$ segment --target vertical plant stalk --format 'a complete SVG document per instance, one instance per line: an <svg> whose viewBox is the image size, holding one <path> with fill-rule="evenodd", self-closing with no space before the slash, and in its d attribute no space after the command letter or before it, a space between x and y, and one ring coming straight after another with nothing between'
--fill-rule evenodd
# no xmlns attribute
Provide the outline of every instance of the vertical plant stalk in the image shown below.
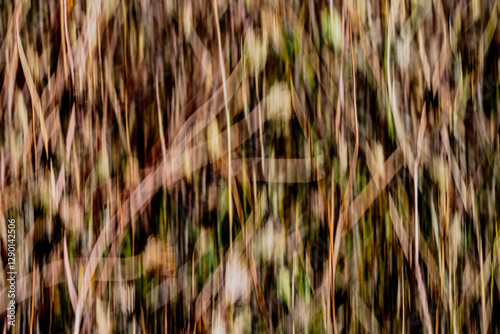
<svg viewBox="0 0 500 334"><path fill-rule="evenodd" d="M334 248L333 243L334 237L333 228L333 224L335 217L335 210L334 206L335 200L335 170L332 165L331 188L331 217L329 227L329 237L330 255L331 259L330 262L330 266L334 265L333 264L333 260ZM331 293L331 303L333 318L333 322L334 332L337 333L336 322L336 318L334 298L335 287L335 283L333 279L333 268L334 267L330 268L331 282L330 295Z"/></svg>
<svg viewBox="0 0 500 334"><path fill-rule="evenodd" d="M252 278L252 282L256 293L257 298L257 302L263 318L266 329L268 332L272 332L272 325L271 321L269 317L269 313L267 309L261 287L258 279L256 267L252 249L249 243L249 239L245 230L244 218L243 209L241 204L241 200L237 191L237 185L236 180L233 176L230 182L231 187L234 187L235 191L233 195L238 215L241 225L242 232L241 230L243 240L245 247L245 252L247 256L249 262L250 270Z"/></svg>
<svg viewBox="0 0 500 334"><path fill-rule="evenodd" d="M334 266L334 235L333 231L334 213L334 168L332 165L332 178L331 185L332 189L331 216L330 233L331 275L331 302L334 332L337 333L335 303L334 299L335 293ZM341 47L341 55L339 85L339 93L337 101L337 110L335 119L335 123L337 132L337 139L340 140L339 129L340 117L341 111L344 107L344 103L343 74L343 70L344 58L343 58L345 46L345 4L342 11L342 27L341 34L342 32ZM331 30L333 33L333 0L330 0L330 14L331 18L330 22L331 26Z"/></svg>
<svg viewBox="0 0 500 334"><path fill-rule="evenodd" d="M40 123L41 132L45 150L47 157L48 155L48 138L47 131L45 126L43 110L42 109L40 99L36 89L24 51L20 38L19 31L19 19L16 23L17 35L16 34L17 41L19 60L20 58L21 65L32 101L32 104L37 113ZM35 147L36 151L36 138L33 138ZM33 118L33 124L35 121Z"/></svg>
<svg viewBox="0 0 500 334"><path fill-rule="evenodd" d="M230 185L232 174L231 151L231 136L230 117L228 103L228 98L225 75L223 55L222 53L221 38L219 24L219 19L218 15L217 4L215 0L213 0L214 17L217 35L219 53L220 69L223 83L223 87L227 128L228 152L227 150L228 168L228 181L229 185L228 190L228 206L229 214L230 238L229 236L230 244L230 253L232 253L232 190Z"/></svg>
<svg viewBox="0 0 500 334"><path fill-rule="evenodd" d="M66 278L67 279L68 291L70 298L70 300L73 311L76 311L77 301L77 295L76 290L74 286L74 282L72 278L70 266L69 259L67 244L66 234L64 235L63 244L63 260Z"/></svg>
<svg viewBox="0 0 500 334"><path fill-rule="evenodd" d="M432 327L428 307L427 299L426 295L425 288L420 270L419 261L419 234L418 211L418 166L423 138L425 132L426 122L426 114L424 109L422 113L418 136L417 147L417 154L414 165L414 179L415 213L415 226L414 230L415 236L415 267L417 279L417 283L421 301L426 329L427 333L432 333Z"/></svg>
<svg viewBox="0 0 500 334"><path fill-rule="evenodd" d="M266 170L267 171L265 163L265 157L263 139L263 130L262 113L262 109L261 104L263 103L259 103L258 106L258 113L259 129L260 141L259 139L261 150L261 155L262 159L261 166L262 171L264 174ZM257 99L259 98L259 94L258 73L255 73L255 83ZM264 92L264 82L263 85L263 93L262 102L264 102L265 95Z"/></svg>
<svg viewBox="0 0 500 334"><path fill-rule="evenodd" d="M33 332L34 312L34 305L35 301L34 296L35 283L36 271L36 267L35 254L33 254L33 259L32 276L32 280L31 299L31 305L30 320L29 333L32 334Z"/></svg>
<svg viewBox="0 0 500 334"><path fill-rule="evenodd" d="M33 105L32 107L32 112L33 138L33 144L35 160L34 167L35 165L35 180L39 179L38 178L38 160L37 155L36 134L35 115L35 109Z"/></svg>
<svg viewBox="0 0 500 334"><path fill-rule="evenodd" d="M355 68L353 53L351 24L349 19L349 32L351 52L351 60L352 66L354 103L355 131L355 147L350 170L349 178L343 200L343 208L341 208L341 212L339 217L339 221L337 225L333 252L332 267L332 280L333 288L334 290L335 274L335 269L339 251L341 237L345 218L348 214L349 210L350 199L352 192L354 175L356 170L357 164L359 145L358 123L356 101L356 91ZM336 324L334 318L334 330L336 333ZM333 310L335 307L334 300L333 298L332 303Z"/></svg>
<svg viewBox="0 0 500 334"><path fill-rule="evenodd" d="M159 94L158 76L156 76L155 80L156 88L156 92L157 108L158 112L159 128L160 139L162 148L163 158L164 172L166 176L167 173L167 153L165 140L163 130L164 132L163 127L161 114L161 110ZM165 323L165 327L166 329L166 325Z"/></svg>
<svg viewBox="0 0 500 334"><path fill-rule="evenodd" d="M480 258L479 261L480 271L478 276L480 280L481 296L482 324L483 333L487 332L486 331L487 318L486 313L485 284L484 277L483 260L484 256L483 255L482 243L481 234L481 230L478 219L478 214L476 210L476 206L474 197L473 196L471 201L472 209L472 214L475 228L477 244L478 252ZM472 193L474 193L474 188L472 188ZM493 256L495 253L493 251Z"/></svg>
<svg viewBox="0 0 500 334"><path fill-rule="evenodd" d="M70 68L70 71L72 83L74 86L74 64L71 46L70 43L68 30L67 19L67 15L68 9L66 0L62 0L64 4L64 30L66 46L67 50L66 53L68 60Z"/></svg>

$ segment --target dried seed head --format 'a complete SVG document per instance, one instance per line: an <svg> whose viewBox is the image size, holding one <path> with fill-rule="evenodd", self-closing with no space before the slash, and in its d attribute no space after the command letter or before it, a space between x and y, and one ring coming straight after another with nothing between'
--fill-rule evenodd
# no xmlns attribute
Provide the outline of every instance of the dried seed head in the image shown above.
<svg viewBox="0 0 500 334"><path fill-rule="evenodd" d="M461 255L463 251L462 238L462 221L458 215L454 215L451 222L449 231L448 236L448 244L452 253L452 262L454 268L457 263L457 257Z"/></svg>
<svg viewBox="0 0 500 334"><path fill-rule="evenodd" d="M144 273L148 273L154 270L159 269L166 272L171 272L175 271L175 257L173 253L174 252L170 252L165 241L159 239L154 237L150 237L147 242L145 249L143 253L143 267Z"/></svg>
<svg viewBox="0 0 500 334"><path fill-rule="evenodd" d="M410 43L402 40L398 40L397 45L396 51L397 61L399 66L402 71L406 71L407 70L410 59L410 50L411 46Z"/></svg>
<svg viewBox="0 0 500 334"><path fill-rule="evenodd" d="M255 75L259 74L265 66L268 52L267 47L268 42L267 39L267 34L260 35L252 30L249 30L246 34L245 38L244 47L244 53L252 74Z"/></svg>
<svg viewBox="0 0 500 334"><path fill-rule="evenodd" d="M249 297L249 293L251 289L251 282L249 272L246 266L240 258L234 256L229 259L227 267L225 280L226 284L225 283L226 302L231 305L236 303L239 299L245 299L245 300Z"/></svg>
<svg viewBox="0 0 500 334"><path fill-rule="evenodd" d="M279 272L278 281L278 289L281 296L281 297L288 306L291 306L291 284L290 273L287 267L282 267Z"/></svg>
<svg viewBox="0 0 500 334"><path fill-rule="evenodd" d="M384 154L382 144L381 146L380 142L376 142L373 150L375 157L378 169L382 176L382 178L385 178L385 172L384 165L385 163L384 158Z"/></svg>
<svg viewBox="0 0 500 334"><path fill-rule="evenodd" d="M442 157L438 157L433 159L431 174L432 178L438 185L441 192L446 192L449 188L449 169L445 161Z"/></svg>
<svg viewBox="0 0 500 334"><path fill-rule="evenodd" d="M260 235L258 243L255 244L257 252L264 261L273 262L279 262L281 258L286 251L286 235L284 230L280 224L275 224L274 220L269 220L266 224L261 234Z"/></svg>
<svg viewBox="0 0 500 334"><path fill-rule="evenodd" d="M207 127L207 131L208 151L209 157L214 158L219 156L221 152L221 147L219 139L219 132L218 123L216 119L214 119Z"/></svg>
<svg viewBox="0 0 500 334"><path fill-rule="evenodd" d="M21 91L17 89L16 90L16 114L18 115L18 119L22 127L25 134L29 131L28 126L28 113L26 105Z"/></svg>
<svg viewBox="0 0 500 334"><path fill-rule="evenodd" d="M340 175L344 175L347 169L347 144L343 138L340 138L338 147L338 151L340 166Z"/></svg>
<svg viewBox="0 0 500 334"><path fill-rule="evenodd" d="M218 314L214 317L216 317L214 322L213 327L212 333L217 334L224 334L228 331L226 331L226 326L223 316L219 311Z"/></svg>
<svg viewBox="0 0 500 334"><path fill-rule="evenodd" d="M73 197L69 198L68 197L64 197L61 202L59 206L59 211L62 223L66 229L74 231L79 232L83 231L83 225L84 217L83 210L78 202Z"/></svg>
<svg viewBox="0 0 500 334"><path fill-rule="evenodd" d="M191 151L190 146L187 146L182 153L184 162L184 175L187 182L190 183L191 181L192 168L191 159Z"/></svg>
<svg viewBox="0 0 500 334"><path fill-rule="evenodd" d="M187 2L183 9L182 16L184 33L186 38L189 38L191 34L192 30L193 21L192 14L192 6L190 2Z"/></svg>
<svg viewBox="0 0 500 334"><path fill-rule="evenodd" d="M132 285L127 284L129 283L125 283L119 282L115 287L114 295L115 299L115 305L119 306L120 309L124 314L129 315L134 312L135 300L135 287Z"/></svg>
<svg viewBox="0 0 500 334"><path fill-rule="evenodd" d="M105 180L109 179L110 173L110 169L109 164L110 166L109 160L109 156L106 149L102 149L99 154L97 160L97 173L99 181Z"/></svg>
<svg viewBox="0 0 500 334"><path fill-rule="evenodd" d="M334 7L333 11L333 15L330 15L330 11L328 7L321 11L321 28L323 37L329 45L333 46L336 50L340 49L342 41L342 20L340 15Z"/></svg>
<svg viewBox="0 0 500 334"><path fill-rule="evenodd" d="M271 41L271 44L274 50L278 54L280 54L280 46L282 42L281 39L281 34L278 20L274 11L264 10L261 14L262 26L263 30L266 34L269 33Z"/></svg>
<svg viewBox="0 0 500 334"><path fill-rule="evenodd" d="M291 97L289 89L284 83L277 83L272 86L268 95L266 98L266 105L269 119L276 118L282 118L286 120L290 119L291 115Z"/></svg>
<svg viewBox="0 0 500 334"><path fill-rule="evenodd" d="M105 304L102 300L98 298L96 302L96 319L98 332L99 334L103 334L112 333L112 324L110 320L109 313Z"/></svg>

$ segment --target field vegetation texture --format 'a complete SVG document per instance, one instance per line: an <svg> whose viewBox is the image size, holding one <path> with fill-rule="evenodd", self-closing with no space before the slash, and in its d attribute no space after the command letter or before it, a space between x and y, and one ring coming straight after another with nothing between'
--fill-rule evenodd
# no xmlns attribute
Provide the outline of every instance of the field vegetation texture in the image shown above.
<svg viewBox="0 0 500 334"><path fill-rule="evenodd" d="M500 333L500 193L500 86L500 1L460 0L323 0L0 0L0 332L30 333ZM16 326L8 324L8 221L15 219Z"/></svg>

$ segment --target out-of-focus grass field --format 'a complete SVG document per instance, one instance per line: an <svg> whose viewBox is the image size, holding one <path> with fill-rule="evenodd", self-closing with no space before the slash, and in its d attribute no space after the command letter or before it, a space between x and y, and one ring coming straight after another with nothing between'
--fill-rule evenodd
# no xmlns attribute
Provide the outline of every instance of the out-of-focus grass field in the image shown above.
<svg viewBox="0 0 500 334"><path fill-rule="evenodd" d="M364 333L498 333L500 329L500 240L499 229L500 131L500 37L498 1L460 0L387 1L207 0L0 0L0 332L27 333ZM7 326L7 219L16 219L17 314L15 327Z"/></svg>

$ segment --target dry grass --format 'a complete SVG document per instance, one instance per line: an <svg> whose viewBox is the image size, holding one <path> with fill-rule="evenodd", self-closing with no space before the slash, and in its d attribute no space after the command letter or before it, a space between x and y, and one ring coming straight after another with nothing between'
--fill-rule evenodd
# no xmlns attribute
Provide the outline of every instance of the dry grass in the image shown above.
<svg viewBox="0 0 500 334"><path fill-rule="evenodd" d="M7 219L17 219L17 324L12 328L0 319L0 330L22 333L155 332L336 332L499 332L500 303L500 238L498 234L500 167L500 120L498 92L499 63L498 2L435 0L421 1L316 1L250 0L176 1L117 0L5 1L0 5L0 243L1 247L0 312L5 315L7 304Z"/></svg>

